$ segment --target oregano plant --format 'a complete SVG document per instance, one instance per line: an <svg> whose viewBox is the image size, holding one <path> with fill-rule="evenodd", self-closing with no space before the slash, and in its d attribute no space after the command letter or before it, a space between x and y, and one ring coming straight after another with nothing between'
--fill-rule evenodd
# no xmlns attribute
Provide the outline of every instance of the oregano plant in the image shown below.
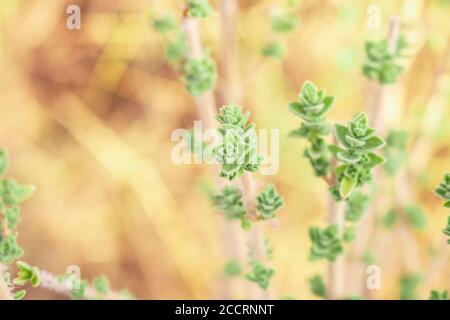
<svg viewBox="0 0 450 320"><path fill-rule="evenodd" d="M234 104L222 106L216 118L220 126L218 130L220 141L213 150L213 154L221 167L220 176L230 181L243 177L246 173L257 172L264 158L258 154L258 141L254 123L248 123L251 113L242 111L242 107ZM277 211L283 207L284 201L277 191L274 185L270 184L257 195L255 199L248 199L249 194L244 194L247 198L247 204L243 200L244 192L236 186L225 186L220 192L213 196L213 200L217 209L224 214L227 219L240 219L242 228L247 231L251 229L254 224L260 221L274 219ZM262 260L267 258L267 243L261 244L265 249L266 258L258 257L256 252L252 252L251 267L251 272L246 275L247 279L258 284L261 289L267 289L271 278L274 274L274 270L266 266Z"/></svg>
<svg viewBox="0 0 450 320"><path fill-rule="evenodd" d="M312 244L310 255L311 260L318 260L325 259L332 263L344 252L343 242L353 242L356 237L355 223L359 221L369 201L369 197L362 192L362 186L371 181L373 169L385 162L385 159L375 152L385 145L384 141L369 124L369 121L365 113L359 113L349 120L346 125L337 124L332 127L326 120L326 116L333 106L335 100L334 96L326 94L325 90L319 89L310 81L305 81L299 95L299 101L290 103L289 110L294 114L302 119L301 126L290 133L290 136L303 138L309 142L309 146L304 150L304 155L309 161L316 176L321 178L327 183L332 201L337 202L345 201L346 205L345 216L346 226L341 223L331 222L326 228L310 227L309 234ZM318 291L313 284L319 283L319 278L314 278L314 282L310 283L313 291ZM337 212L331 212L331 217L334 221Z"/></svg>
<svg viewBox="0 0 450 320"><path fill-rule="evenodd" d="M440 184L436 189L435 192L438 196L444 200L444 206L448 208L450 208L450 173L446 173L444 177L442 182ZM443 230L444 235L448 236L450 237L450 215L449 215L447 220L447 224L445 228ZM447 241L448 244L450 244L450 238Z"/></svg>
<svg viewBox="0 0 450 320"><path fill-rule="evenodd" d="M18 237L18 233L17 229L21 218L21 213L20 206L24 201L28 200L35 191L35 187L31 185L24 185L20 184L14 179L7 177L9 165L9 156L6 149L0 149L0 210L1 214L0 219L0 299L14 300L19 300L24 298L27 292L23 287L29 284L33 287L41 287L67 295L74 299L124 299L132 296L124 293L119 294L115 293L109 289L109 281L104 277L100 277L95 279L90 287L87 281L78 279L74 274L65 274L61 276L55 276L41 269L26 262L18 260L24 255L24 251L17 241ZM16 277L13 276L14 262L16 265Z"/></svg>
<svg viewBox="0 0 450 320"><path fill-rule="evenodd" d="M403 56L402 51L409 46L404 35L400 35L394 49L390 51L388 39L384 39L380 41L367 41L365 45L365 50L367 58L363 68L363 73L369 78L377 81L383 85L395 83L404 70L399 61Z"/></svg>

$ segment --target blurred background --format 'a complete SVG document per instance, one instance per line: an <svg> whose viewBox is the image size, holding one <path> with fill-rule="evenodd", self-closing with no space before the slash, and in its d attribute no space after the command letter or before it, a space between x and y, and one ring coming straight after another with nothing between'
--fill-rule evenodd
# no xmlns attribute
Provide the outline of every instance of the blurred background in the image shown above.
<svg viewBox="0 0 450 320"><path fill-rule="evenodd" d="M169 139L174 128L191 128L197 118L195 102L187 92L176 70L167 62L161 37L153 30L151 16L171 12L177 18L181 17L183 1L113 0L2 0L0 7L0 146L10 149L11 173L19 182L37 185L37 193L24 206L19 240L26 252L25 261L56 274L63 273L69 265L80 265L83 278L90 279L101 274L107 275L114 289L126 288L140 299L220 298L226 260L220 231L224 221L213 209L204 188L213 184L212 172L202 165L173 165L170 156L174 143ZM450 285L449 248L441 245L448 212L433 192L445 172L450 170L450 86L449 67L450 2L445 0L380 1L300 0L297 6L299 22L296 30L285 37L286 53L283 59L262 58L259 51L270 38L270 9L286 5L286 1L263 1L241 0L236 28L242 96L241 102L259 128L280 129L280 170L275 176L256 176L261 183L274 182L287 203L279 214L280 225L278 229L266 228L274 252L272 264L276 271L272 286L279 297L312 298L307 279L317 273L325 274L326 263L309 261L308 227L312 225L325 226L327 186L316 178L302 152L306 142L287 137L301 123L287 109L287 104L296 99L303 80L309 79L338 98L330 117L332 122L343 122L357 112L369 109L372 86L360 71L365 60L364 40L384 38L391 15L401 16L404 34L410 39L410 56L404 62L405 72L395 85L387 87L383 97L386 127L408 131L408 178L399 184L383 173L376 213L380 220L391 207L397 188L409 187L410 202L420 204L427 222L418 230L403 220L388 229L380 224L369 246L375 263L382 268L383 286L372 295L377 298L398 299L401 293L400 279L406 274L419 274L421 279L417 289L420 298L428 298L430 288L444 290ZM201 22L201 35L208 52L220 62L224 44L221 37L220 16L217 12ZM81 7L82 30L68 30L66 9L71 3ZM375 4L381 9L381 30L367 29L367 7ZM28 299L59 299L64 298L43 288L29 291ZM216 9L220 6L218 1L210 1Z"/></svg>

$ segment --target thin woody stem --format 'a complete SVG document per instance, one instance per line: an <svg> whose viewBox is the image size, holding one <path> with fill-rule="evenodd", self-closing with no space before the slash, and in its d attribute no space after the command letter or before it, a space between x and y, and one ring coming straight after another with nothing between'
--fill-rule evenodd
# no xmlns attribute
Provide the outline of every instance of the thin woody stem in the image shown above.
<svg viewBox="0 0 450 320"><path fill-rule="evenodd" d="M221 51L220 68L221 74L219 90L221 98L221 102L225 104L231 102L236 103L240 103L242 94L239 71L238 47L237 36L237 28L236 24L239 11L239 7L236 0L222 0L220 3L220 8L222 31ZM249 233L249 243L255 259L265 264L267 263L267 259L264 230L264 224L259 219L259 214L256 205L257 192L255 182L250 172L245 172L241 180L246 202L246 207L249 214L250 220L254 222L254 227ZM272 294L269 288L266 292L262 292L261 298L271 298ZM260 295L261 293L255 292L256 295Z"/></svg>
<svg viewBox="0 0 450 320"><path fill-rule="evenodd" d="M215 98L213 92L209 90L196 99L197 112L207 128L213 128L217 127L215 119L215 116L217 112ZM185 16L183 23L183 28L187 38L188 44L189 56L192 58L201 58L203 51L199 34L198 25L198 20ZM256 207L256 195L255 182L249 173L245 173L242 179L243 190L247 201L247 209L251 218L251 220L256 221L258 217L258 213ZM250 233L250 245L257 259L263 263L267 261L265 250L265 240L263 230L259 222ZM240 94L237 93L237 91L233 91L234 93L226 95L238 98ZM264 294L262 298L268 298L269 294Z"/></svg>
<svg viewBox="0 0 450 320"><path fill-rule="evenodd" d="M217 127L215 119L215 116L217 112L215 99L214 94L212 90L208 90L199 96L195 98L195 103L197 108L197 112L200 117L206 129L215 128ZM192 18L185 16L183 23L183 29L187 38L188 48L188 53L190 58L195 59L199 59L203 57L203 50L200 38L198 27L198 19Z"/></svg>
<svg viewBox="0 0 450 320"><path fill-rule="evenodd" d="M366 214L364 215L357 228L357 234L358 240L355 244L352 259L349 263L349 267L356 276L360 281L356 282L356 288L351 288L356 290L356 294L364 293L369 298L370 292L366 290L364 275L364 271L365 265L362 260L365 253L369 246L375 230L375 223L377 203L377 193L371 192L374 196ZM369 111L373 122L373 128L383 136L386 130L384 118L384 100L386 93L386 88L379 83L371 82L373 96ZM389 52L395 52L400 33L401 21L399 16L394 16L390 18L388 31L387 35ZM380 173L379 168L376 168L374 174L372 185L376 185L379 180Z"/></svg>

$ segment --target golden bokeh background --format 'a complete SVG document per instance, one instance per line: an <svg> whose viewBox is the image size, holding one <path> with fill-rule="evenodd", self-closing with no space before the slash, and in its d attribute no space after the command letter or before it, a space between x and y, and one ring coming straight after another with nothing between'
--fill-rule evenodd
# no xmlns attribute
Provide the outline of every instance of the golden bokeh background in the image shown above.
<svg viewBox="0 0 450 320"><path fill-rule="evenodd" d="M37 185L36 195L24 205L19 239L26 252L24 260L56 274L64 272L68 265L79 265L84 279L90 279L100 274L107 275L114 289L127 288L139 299L216 298L220 296L225 261L221 232L224 221L212 208L203 187L213 183L211 172L203 165L173 165L170 156L174 143L169 138L175 128L190 128L197 117L195 105L175 70L166 61L160 36L153 30L149 14L150 8L158 15L169 11L181 17L182 1L111 0L2 0L0 6L0 145L9 149L11 157L11 174L21 182ZM367 1L321 0L299 0L299 21L296 31L286 37L287 54L282 60L259 58L259 50L270 37L268 12L271 6L284 5L286 1L239 1L240 8L237 30L243 107L251 111L258 128L280 129L280 170L276 176L256 176L262 184L272 180L287 202L280 214L280 228L266 230L274 251L273 267L277 270L272 284L279 297L313 298L306 279L317 273L325 274L326 262L309 262L308 227L314 224L323 226L326 213L326 185L316 178L302 152L306 142L286 137L300 122L287 109L287 104L295 99L304 80L310 79L339 98L329 118L333 121L342 121L369 107L370 85L360 71L364 60L364 39L385 36L390 15L400 15L407 35L412 41L411 58L407 61L405 73L397 84L388 87L384 98L387 127L408 130L410 137L409 167L412 173L408 182L413 200L424 207L428 220L427 228L418 232L404 223L389 230L379 229L373 244L376 262L382 269L383 287L374 293L376 298L395 299L399 298L399 278L406 272L418 272L429 278L420 288L420 296L427 299L430 288L445 289L450 285L449 247L441 247L442 232L448 212L432 192L450 166L450 85L449 69L450 3L444 0ZM222 44L219 13L201 22L202 38L211 55L220 61ZM397 191L383 175L378 215L382 215ZM71 3L81 6L82 30L68 30L66 9ZM381 8L382 30L370 30L366 28L367 8L374 3ZM29 299L63 298L42 288L29 291ZM217 9L219 0L212 2ZM354 281L349 273L347 281Z"/></svg>

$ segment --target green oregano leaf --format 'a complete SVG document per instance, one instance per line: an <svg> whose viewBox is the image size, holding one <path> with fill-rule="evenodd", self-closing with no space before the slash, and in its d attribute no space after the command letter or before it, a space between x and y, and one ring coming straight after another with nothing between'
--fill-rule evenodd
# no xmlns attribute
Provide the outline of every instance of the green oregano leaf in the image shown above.
<svg viewBox="0 0 450 320"><path fill-rule="evenodd" d="M311 292L318 297L322 298L326 298L327 293L326 292L326 287L322 277L318 275L315 276L309 279L309 283Z"/></svg>
<svg viewBox="0 0 450 320"><path fill-rule="evenodd" d="M269 57L278 59L282 58L285 52L285 48L280 42L276 42L272 41L270 42L269 42L263 47L261 52L264 57Z"/></svg>
<svg viewBox="0 0 450 320"><path fill-rule="evenodd" d="M326 259L330 261L330 262L334 262L339 255L343 252L343 247L340 239L338 235L338 227L335 223L326 228L322 229L315 227L309 228L309 234L312 245L310 252L310 259L314 261L315 260Z"/></svg>
<svg viewBox="0 0 450 320"><path fill-rule="evenodd" d="M231 260L227 262L224 269L225 274L229 276L237 276L241 274L242 272L242 268L239 262L235 260Z"/></svg>
<svg viewBox="0 0 450 320"><path fill-rule="evenodd" d="M257 199L257 208L260 213L262 219L270 219L275 217L275 212L282 208L284 204L284 198L278 194L274 185L273 184L269 184L264 191L258 194Z"/></svg>
<svg viewBox="0 0 450 320"><path fill-rule="evenodd" d="M100 276L93 279L92 284L93 288L99 293L104 295L108 293L110 289L109 283L108 279L104 276Z"/></svg>
<svg viewBox="0 0 450 320"><path fill-rule="evenodd" d="M367 59L363 67L363 71L364 75L371 79L378 81L382 85L395 83L403 71L403 68L398 64L398 60L401 56L402 50L408 46L404 36L401 35L398 41L394 52L389 52L389 46L387 40L377 41L367 41L365 44L365 48Z"/></svg>
<svg viewBox="0 0 450 320"><path fill-rule="evenodd" d="M361 192L354 192L349 198L347 202L347 205L345 213L345 217L347 221L354 222L358 222L361 218L368 206L369 202L369 197Z"/></svg>
<svg viewBox="0 0 450 320"><path fill-rule="evenodd" d="M23 256L24 252L17 242L17 239L15 235L10 235L5 237L3 236L0 240L0 262L4 264L9 264L13 262L17 259Z"/></svg>
<svg viewBox="0 0 450 320"><path fill-rule="evenodd" d="M210 14L213 9L208 0L187 0L187 2L188 12L189 16L197 18L206 18Z"/></svg>
<svg viewBox="0 0 450 320"><path fill-rule="evenodd" d="M421 230L425 228L427 224L427 218L423 210L419 205L415 204L408 206L404 208L405 213L409 221L413 227L419 230Z"/></svg>
<svg viewBox="0 0 450 320"><path fill-rule="evenodd" d="M387 228L390 228L394 226L397 220L397 214L395 209L391 209L383 216L382 221L382 225Z"/></svg>
<svg viewBox="0 0 450 320"><path fill-rule="evenodd" d="M402 275L400 282L400 298L403 300L414 300L418 299L418 297L417 290L422 278L421 275L417 274L407 274L403 276Z"/></svg>
<svg viewBox="0 0 450 320"><path fill-rule="evenodd" d="M448 290L443 290L445 291L440 292L436 290L432 290L430 296L430 300L450 300L450 299L449 295Z"/></svg>
<svg viewBox="0 0 450 320"><path fill-rule="evenodd" d="M165 16L158 17L154 19L153 24L154 29L158 32L163 33L175 30L177 28L177 24L175 18L171 15L163 15Z"/></svg>
<svg viewBox="0 0 450 320"><path fill-rule="evenodd" d="M29 282L30 282L33 287L37 287L40 285L41 281L40 272L38 268L36 267L31 266L28 264L22 261L17 261L16 263L19 270L17 276L12 282L16 285L23 286Z"/></svg>
<svg viewBox="0 0 450 320"><path fill-rule="evenodd" d="M450 208L450 173L446 173L448 174L445 174L443 179L439 186L435 189L435 193L441 198L445 201L443 206ZM448 218L447 225L443 231L445 235L450 237L450 216L449 214ZM450 243L450 238L449 238L447 242L449 245Z"/></svg>
<svg viewBox="0 0 450 320"><path fill-rule="evenodd" d="M385 143L383 139L376 135L374 128L370 127L368 119L365 113L358 113L348 122L347 127L336 123L335 128L335 135L344 148L343 150L333 146L331 150L336 153L338 160L344 163L344 165L337 167L335 171L339 187L340 198L348 198L356 188L361 186L371 180L373 168L385 162L384 158L373 152L383 147Z"/></svg>
<svg viewBox="0 0 450 320"><path fill-rule="evenodd" d="M259 261L256 260L252 262L252 270L248 275L247 273L246 277L249 281L254 282L262 289L267 289L269 285L270 281L273 276L275 272L274 270L266 267Z"/></svg>
<svg viewBox="0 0 450 320"><path fill-rule="evenodd" d="M226 105L221 108L219 114L216 118L222 126L218 129L221 140L219 144L214 147L213 152L216 159L221 165L221 169L220 176L226 178L231 181L243 175L245 171L254 172L258 170L264 158L258 154L258 140L254 124L246 124L250 114L247 112L243 114L239 105Z"/></svg>
<svg viewBox="0 0 450 320"><path fill-rule="evenodd" d="M198 96L209 90L213 88L215 84L217 76L215 61L208 56L204 57L199 59L189 59L184 66L183 72L186 85L188 92L194 96Z"/></svg>
<svg viewBox="0 0 450 320"><path fill-rule="evenodd" d="M296 27L298 23L298 16L293 12L282 12L275 14L272 18L272 29L274 32L283 33L287 33L293 31Z"/></svg>
<svg viewBox="0 0 450 320"><path fill-rule="evenodd" d="M22 290L24 289L20 290L14 293L13 296L14 300L21 300L25 297L26 293L26 290Z"/></svg>
<svg viewBox="0 0 450 320"><path fill-rule="evenodd" d="M0 176L4 176L7 173L9 165L9 157L8 153L6 149L0 149Z"/></svg>
<svg viewBox="0 0 450 320"><path fill-rule="evenodd" d="M325 116L331 109L335 100L335 96L326 95L325 90L319 89L310 81L305 81L300 92L298 102L291 102L288 106L289 110L295 115L301 118L303 121L300 128L291 132L290 136L306 138L311 146L304 150L304 155L309 161L314 171L317 176L326 176L329 172L331 153L329 146L323 138L331 132L330 127L325 121Z"/></svg>
<svg viewBox="0 0 450 320"><path fill-rule="evenodd" d="M347 227L344 229L343 240L346 242L353 242L356 238L356 229L353 227Z"/></svg>

